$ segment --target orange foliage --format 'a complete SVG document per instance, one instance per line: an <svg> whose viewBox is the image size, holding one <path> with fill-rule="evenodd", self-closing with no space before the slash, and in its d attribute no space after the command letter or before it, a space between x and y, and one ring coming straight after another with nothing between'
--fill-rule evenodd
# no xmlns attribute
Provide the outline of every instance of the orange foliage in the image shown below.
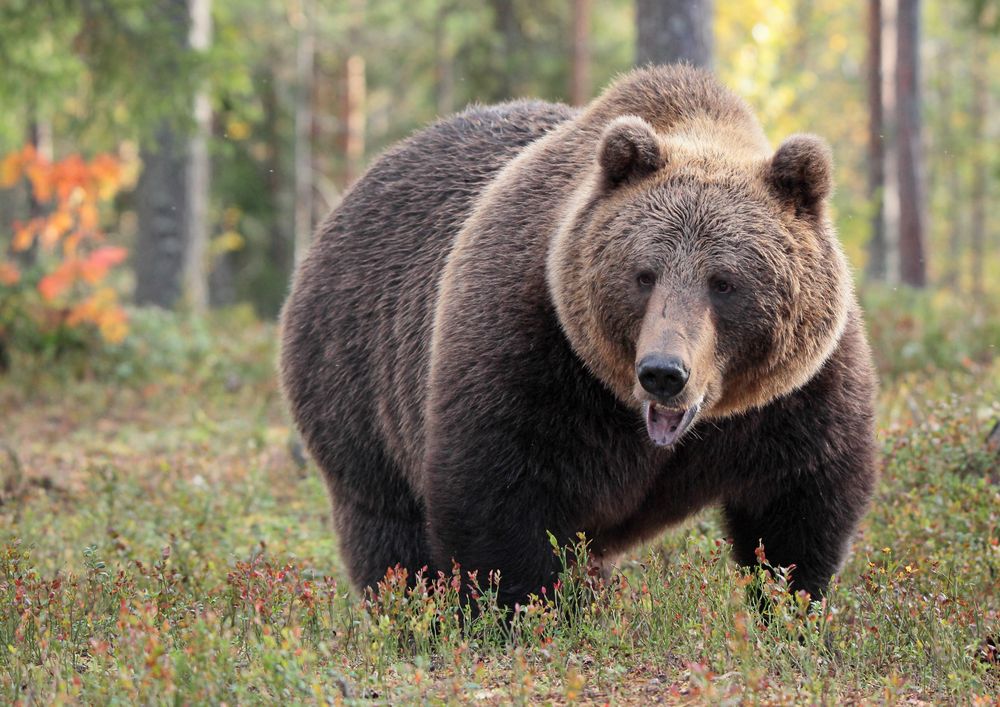
<svg viewBox="0 0 1000 707"><path fill-rule="evenodd" d="M79 280L91 284L96 284L103 280L111 267L123 261L127 254L125 248L105 246L94 251L84 258L69 257L40 280L38 284L38 290L47 301L52 301L66 292Z"/></svg>
<svg viewBox="0 0 1000 707"><path fill-rule="evenodd" d="M102 284L112 268L125 260L128 252L123 248L105 245L99 226L100 204L113 198L122 186L125 169L114 155L99 155L88 162L78 155L71 155L60 161L49 161L29 145L0 159L0 188L11 188L25 179L37 204L48 206L47 213L26 222L15 222L9 250L14 253L26 251L37 244L44 274L32 286L36 289L45 310L36 317L40 326L54 321L63 326L94 325L106 341L119 342L127 334L127 317L118 300L115 290ZM28 286L17 266L4 258L0 252L0 287Z"/></svg>
<svg viewBox="0 0 1000 707"><path fill-rule="evenodd" d="M70 311L66 319L66 324L72 326L87 322L96 323L104 339L114 343L120 342L127 333L127 319L123 310L117 306L117 296L114 290L107 287L103 287L75 305Z"/></svg>
<svg viewBox="0 0 1000 707"><path fill-rule="evenodd" d="M14 264L0 260L0 285L9 286L17 284L20 279L20 272Z"/></svg>

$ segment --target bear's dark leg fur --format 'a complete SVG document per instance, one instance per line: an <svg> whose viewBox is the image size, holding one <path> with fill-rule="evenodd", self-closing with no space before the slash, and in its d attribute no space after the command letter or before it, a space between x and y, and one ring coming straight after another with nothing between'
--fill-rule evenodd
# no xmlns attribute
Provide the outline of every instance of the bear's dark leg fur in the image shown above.
<svg viewBox="0 0 1000 707"><path fill-rule="evenodd" d="M394 462L383 451L364 445L357 445L341 440L339 445L330 444L315 458L322 468L332 496L333 516L342 558L356 588L375 587L389 568L400 565L408 571L411 585L417 572L430 564L430 554L426 539L426 526L423 506L406 483Z"/></svg>
<svg viewBox="0 0 1000 707"><path fill-rule="evenodd" d="M501 605L508 607L532 594L539 595L543 587L550 588L558 575L560 565L548 540L547 532L551 532L564 544L570 538L551 522L546 523L543 513L525 488L513 490L510 498L480 510L470 505L454 502L438 489L431 489L432 498L438 499L432 507L434 511L429 535L436 566L440 569L450 566L453 561L458 562L462 570L464 591L470 590L469 573L475 573L480 590L490 589L490 572L499 572L499 585L495 585Z"/></svg>
<svg viewBox="0 0 1000 707"><path fill-rule="evenodd" d="M807 474L801 476L766 503L758 505L757 499L748 503L730 499L724 506L725 521L733 541L733 558L743 566L752 567L758 563L757 550L762 543L767 562L774 567L795 565L791 577L793 591L806 590L813 599L821 599L831 578L839 569L858 521L865 509L873 476L865 471L836 474L837 484L822 475L811 477ZM832 465L845 469L850 467L842 460Z"/></svg>
<svg viewBox="0 0 1000 707"><path fill-rule="evenodd" d="M336 529L340 540L343 559L348 568L351 579L355 586L375 588L378 582L382 580L388 569L399 564L409 572L408 580L412 584L416 573L431 564L430 552L427 547L422 516L406 517L378 513L349 502L338 502L334 512Z"/></svg>

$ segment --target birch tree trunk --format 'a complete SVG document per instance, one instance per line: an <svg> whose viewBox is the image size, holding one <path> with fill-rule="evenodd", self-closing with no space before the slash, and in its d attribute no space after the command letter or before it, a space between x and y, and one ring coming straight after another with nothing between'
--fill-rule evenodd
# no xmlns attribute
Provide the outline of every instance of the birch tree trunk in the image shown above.
<svg viewBox="0 0 1000 707"><path fill-rule="evenodd" d="M899 234L900 211L898 159L898 127L896 74L897 58L897 0L882 0L882 73L883 119L883 166L884 184L882 205L884 215L883 230L886 252L886 282L896 284L900 279Z"/></svg>
<svg viewBox="0 0 1000 707"><path fill-rule="evenodd" d="M190 139L188 155L188 179L187 246L185 250L184 274L185 294L193 311L202 312L208 308L209 297L207 251L210 234L209 217L210 195L211 189L209 143L211 135L212 110L208 87L203 85L196 90L193 104L194 131ZM211 0L190 0L191 24L189 38L190 47L196 51L205 51L210 47L212 30Z"/></svg>

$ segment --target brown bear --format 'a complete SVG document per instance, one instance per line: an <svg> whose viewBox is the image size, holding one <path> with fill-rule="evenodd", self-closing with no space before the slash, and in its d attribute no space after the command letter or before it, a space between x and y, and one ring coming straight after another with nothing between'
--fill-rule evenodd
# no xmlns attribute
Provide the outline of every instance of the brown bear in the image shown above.
<svg viewBox="0 0 1000 707"><path fill-rule="evenodd" d="M760 542L772 564L793 565L793 586L819 597L840 565L872 490L876 469L873 417L874 373L851 278L826 209L832 186L830 149L816 136L793 135L773 153L751 109L706 72L687 67L649 67L624 75L583 111L534 101L477 107L419 132L378 158L325 222L298 273L283 313L282 381L295 421L329 485L343 557L357 587L374 586L390 566L450 571L454 560L466 571L500 571L500 599L515 602L551 583L559 569L547 533L568 544L584 531L597 558L612 557L711 504L721 505L737 562L752 565Z"/></svg>

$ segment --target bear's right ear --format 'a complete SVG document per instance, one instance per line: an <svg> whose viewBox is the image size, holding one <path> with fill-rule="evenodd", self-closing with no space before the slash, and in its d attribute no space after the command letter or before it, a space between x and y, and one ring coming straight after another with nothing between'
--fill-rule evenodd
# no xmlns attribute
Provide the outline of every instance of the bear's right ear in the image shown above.
<svg viewBox="0 0 1000 707"><path fill-rule="evenodd" d="M663 167L666 161L662 154L657 136L651 125L641 117L630 115L619 117L612 121L604 131L598 151L598 160L602 173L604 186L611 188L646 177Z"/></svg>

